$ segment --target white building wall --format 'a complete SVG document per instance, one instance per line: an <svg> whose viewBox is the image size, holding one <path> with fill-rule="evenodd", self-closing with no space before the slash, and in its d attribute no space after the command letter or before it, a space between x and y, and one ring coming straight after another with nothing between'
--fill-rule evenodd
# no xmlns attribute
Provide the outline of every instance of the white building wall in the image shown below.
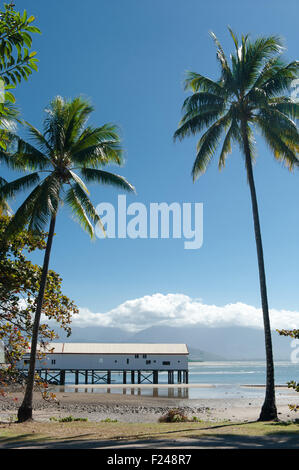
<svg viewBox="0 0 299 470"><path fill-rule="evenodd" d="M51 353L41 360L37 360L36 369L58 369L101 370L184 370L188 369L188 362L187 355L155 355L149 354L145 355L139 354L137 358L135 355L111 354L107 355L101 354L67 354ZM25 358L20 365L21 368L27 369L28 365Z"/></svg>

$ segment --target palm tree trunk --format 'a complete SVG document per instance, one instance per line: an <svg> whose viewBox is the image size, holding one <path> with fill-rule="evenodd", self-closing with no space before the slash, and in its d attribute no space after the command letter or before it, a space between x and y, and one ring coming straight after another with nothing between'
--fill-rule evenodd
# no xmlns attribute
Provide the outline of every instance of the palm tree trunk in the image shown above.
<svg viewBox="0 0 299 470"><path fill-rule="evenodd" d="M18 422L23 422L32 419L32 408L33 392L35 372L36 357L38 337L39 328L43 302L47 278L50 255L54 233L56 218L54 214L51 219L49 231L45 253L41 277L39 292L37 300L37 304L33 327L32 333L31 348L29 367L26 388L23 401L18 411Z"/></svg>
<svg viewBox="0 0 299 470"><path fill-rule="evenodd" d="M271 331L269 313L265 272L263 250L257 200L253 174L251 154L246 127L247 127L246 122L242 121L242 135L244 146L246 167L251 196L252 208L256 243L258 263L261 299L263 315L265 340L266 360L266 390L264 403L259 417L259 421L268 421L277 419L277 412L275 400L274 367L272 344Z"/></svg>

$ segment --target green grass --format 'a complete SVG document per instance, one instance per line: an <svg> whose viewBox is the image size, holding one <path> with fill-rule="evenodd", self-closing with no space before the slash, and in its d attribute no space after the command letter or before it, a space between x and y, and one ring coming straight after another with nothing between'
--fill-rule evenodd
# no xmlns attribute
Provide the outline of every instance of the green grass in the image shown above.
<svg viewBox="0 0 299 470"><path fill-rule="evenodd" d="M250 423L214 422L162 423L124 423L105 420L99 423L83 421L78 421L72 420L44 422L8 423L0 425L0 446L11 446L15 443L26 442L53 443L66 440L70 443L83 440L96 441L115 439L116 440L161 439L198 438L223 440L239 437L245 439L266 437L284 439L299 439L299 425L292 422L269 422L265 423L255 422Z"/></svg>

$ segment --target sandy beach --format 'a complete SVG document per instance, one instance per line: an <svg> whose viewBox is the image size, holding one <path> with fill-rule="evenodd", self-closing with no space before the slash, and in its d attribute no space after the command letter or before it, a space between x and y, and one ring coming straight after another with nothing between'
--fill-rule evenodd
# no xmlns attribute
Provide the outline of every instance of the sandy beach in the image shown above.
<svg viewBox="0 0 299 470"><path fill-rule="evenodd" d="M227 420L244 422L249 421L255 421L258 417L264 398L224 398L186 399L149 396L138 394L138 389L148 387L144 385L135 388L128 386L125 393L100 393L76 392L74 387L67 388L63 391L56 392L56 401L48 402L42 399L40 392L34 392L34 418L39 421L48 421L52 418L60 418L72 415L77 418L86 418L90 421L99 422L108 418L122 422L146 422L151 423L155 422L171 408L180 408L191 418L195 417L204 421L222 421ZM17 409L23 397L23 392L17 391L0 400L0 418L1 422L15 420ZM277 393L277 406L280 420L296 419L295 413L289 410L288 404L297 401L298 394L290 392L285 395ZM209 386L209 384L202 384L201 386ZM119 385L113 385L119 389ZM293 400L289 397L295 396ZM194 387L194 384L188 386Z"/></svg>

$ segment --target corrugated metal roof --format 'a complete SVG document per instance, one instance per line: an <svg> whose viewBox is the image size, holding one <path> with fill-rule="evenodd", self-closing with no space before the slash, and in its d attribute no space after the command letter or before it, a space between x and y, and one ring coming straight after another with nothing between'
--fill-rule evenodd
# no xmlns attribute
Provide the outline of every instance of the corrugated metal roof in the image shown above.
<svg viewBox="0 0 299 470"><path fill-rule="evenodd" d="M189 354L186 344L160 344L150 343L146 344L132 343L50 343L47 349L54 349L53 353L80 354Z"/></svg>

